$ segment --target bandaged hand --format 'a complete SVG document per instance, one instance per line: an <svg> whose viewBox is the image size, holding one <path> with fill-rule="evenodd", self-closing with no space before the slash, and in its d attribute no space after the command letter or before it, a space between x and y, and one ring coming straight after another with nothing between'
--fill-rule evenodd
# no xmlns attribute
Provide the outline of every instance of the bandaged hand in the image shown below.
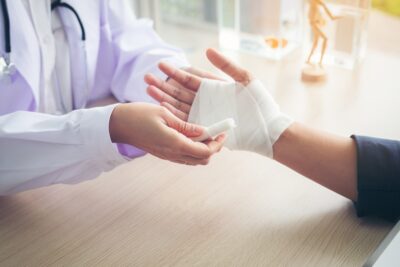
<svg viewBox="0 0 400 267"><path fill-rule="evenodd" d="M159 64L161 70L180 84L179 88L170 85L151 75L146 76L146 81L149 85L148 93L173 113L184 120L205 126L209 125L227 118L233 118L238 126L234 129L229 131L225 145L231 149L252 151L273 158L273 145L292 122L290 118L282 113L277 104L267 90L259 80L253 79L250 73L234 64L215 50L210 49L206 52L208 59L218 68L233 78L234 82L212 79L201 78L197 76L163 63Z"/></svg>

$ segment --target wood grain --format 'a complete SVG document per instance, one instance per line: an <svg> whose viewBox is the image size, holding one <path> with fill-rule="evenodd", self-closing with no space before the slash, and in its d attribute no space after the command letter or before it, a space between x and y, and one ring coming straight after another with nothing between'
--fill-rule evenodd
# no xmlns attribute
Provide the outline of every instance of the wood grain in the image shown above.
<svg viewBox="0 0 400 267"><path fill-rule="evenodd" d="M50 265L87 266L112 265L161 266L277 266L283 265L310 266L359 266L378 244L391 226L386 222L357 219L352 204L347 200L294 173L270 160L251 153L222 151L209 166L192 168L164 162L150 156L133 161L97 179L75 186L58 185L0 199L0 240L0 266Z"/></svg>

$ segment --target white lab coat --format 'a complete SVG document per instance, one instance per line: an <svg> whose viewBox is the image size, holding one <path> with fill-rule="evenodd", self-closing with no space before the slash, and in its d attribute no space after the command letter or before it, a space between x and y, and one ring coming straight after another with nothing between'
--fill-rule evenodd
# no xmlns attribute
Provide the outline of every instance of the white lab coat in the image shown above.
<svg viewBox="0 0 400 267"><path fill-rule="evenodd" d="M109 134L109 119L114 106L109 106L90 109L78 109L64 115L56 116L38 112L41 74L40 47L34 32L34 26L20 0L7 1L11 20L12 60L18 69L11 82L0 81L0 196L56 183L75 183L97 177L101 172L111 170L128 159L120 154L115 144L111 142ZM95 101L111 94L121 102L132 101L152 102L145 92L146 85L143 80L144 74L150 72L161 77L166 77L158 70L157 65L160 60L168 61L180 67L188 65L181 51L163 42L152 29L150 21L137 20L124 0L65 0L78 11L86 30L87 36L86 45L87 49L86 64L72 62L71 74L73 78L74 105L79 108L83 103ZM79 38L81 33L76 20L69 11L59 11L67 33L70 52L76 58L82 58L83 52ZM85 66L88 70L89 96L85 96L80 89ZM0 53L4 52L3 25L0 19Z"/></svg>

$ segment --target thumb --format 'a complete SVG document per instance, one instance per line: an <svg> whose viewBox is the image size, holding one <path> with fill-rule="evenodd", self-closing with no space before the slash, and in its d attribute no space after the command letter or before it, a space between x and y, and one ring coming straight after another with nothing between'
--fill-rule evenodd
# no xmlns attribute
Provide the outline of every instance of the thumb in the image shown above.
<svg viewBox="0 0 400 267"><path fill-rule="evenodd" d="M168 126L174 129L187 137L197 137L203 134L204 130L206 130L202 126L186 122L180 119L167 110L166 114L164 118Z"/></svg>
<svg viewBox="0 0 400 267"><path fill-rule="evenodd" d="M210 62L216 67L221 70L235 80L236 82L241 83L246 86L253 78L251 74L246 70L240 67L232 61L227 58L217 51L211 48L206 50L206 55Z"/></svg>

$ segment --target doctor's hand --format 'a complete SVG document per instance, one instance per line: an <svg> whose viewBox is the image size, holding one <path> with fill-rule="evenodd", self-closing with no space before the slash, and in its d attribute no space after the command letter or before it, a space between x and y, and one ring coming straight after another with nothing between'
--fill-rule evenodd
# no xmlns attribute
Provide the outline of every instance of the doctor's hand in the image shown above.
<svg viewBox="0 0 400 267"><path fill-rule="evenodd" d="M209 140L203 143L191 141L190 137L200 136L203 132L203 127L182 121L165 108L147 103L129 103L116 106L111 116L110 123L110 134L112 142L129 144L143 150L160 158L179 163L190 165L207 165L212 155L217 152L222 148L225 136L221 135L213 140Z"/></svg>
<svg viewBox="0 0 400 267"><path fill-rule="evenodd" d="M202 80L204 78L219 80L223 80L223 79L212 74L191 68L182 70L165 63L160 63L159 67L170 79L166 82L152 74L147 74L145 77L145 81L149 86L147 90L148 94L171 112L182 120L187 121L191 107ZM213 65L228 75L234 80L239 83L242 83L245 87L254 78L248 71L238 66L220 53L213 49L208 49L206 53L207 57Z"/></svg>

